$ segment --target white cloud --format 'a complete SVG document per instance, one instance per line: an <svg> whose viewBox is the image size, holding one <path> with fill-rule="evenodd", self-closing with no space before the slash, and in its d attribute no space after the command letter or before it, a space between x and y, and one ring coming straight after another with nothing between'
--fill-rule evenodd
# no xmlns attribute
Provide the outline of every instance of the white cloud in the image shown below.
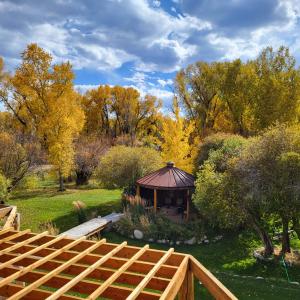
<svg viewBox="0 0 300 300"><path fill-rule="evenodd" d="M75 89L80 93L83 94L87 92L88 90L95 89L99 87L99 85L85 84L77 84L79 85L75 85Z"/></svg>
<svg viewBox="0 0 300 300"><path fill-rule="evenodd" d="M152 3L153 6L156 7L160 7L161 3L159 0L154 0Z"/></svg>
<svg viewBox="0 0 300 300"><path fill-rule="evenodd" d="M157 82L163 87L165 87L167 85L172 85L173 84L173 80L171 79L163 80L165 79L158 79Z"/></svg>

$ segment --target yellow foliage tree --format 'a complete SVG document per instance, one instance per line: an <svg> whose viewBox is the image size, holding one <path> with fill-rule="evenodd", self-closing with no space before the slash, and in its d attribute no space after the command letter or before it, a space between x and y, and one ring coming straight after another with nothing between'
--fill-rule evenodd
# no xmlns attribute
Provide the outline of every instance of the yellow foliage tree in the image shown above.
<svg viewBox="0 0 300 300"><path fill-rule="evenodd" d="M22 54L22 63L16 70L14 76L8 78L0 95L2 100L8 109L12 111L15 116L28 132L36 135L47 150L49 155L49 161L56 167L59 174L60 182L60 190L64 190L63 181L63 177L69 174L71 169L74 156L74 148L73 143L74 139L80 132L84 124L84 113L80 105L80 97L74 89L73 84L74 74L71 66L68 62L59 64L51 65L52 61L52 57L36 44L30 44Z"/></svg>
<svg viewBox="0 0 300 300"><path fill-rule="evenodd" d="M173 104L174 118L167 117L163 120L161 136L162 137L161 148L161 153L162 157L165 162L169 161L173 161L177 167L182 169L188 172L193 172L194 166L194 161L196 154L196 139L192 139L192 134L195 130L195 125L194 121L186 123L184 118L180 116L180 110L177 99L174 97Z"/></svg>

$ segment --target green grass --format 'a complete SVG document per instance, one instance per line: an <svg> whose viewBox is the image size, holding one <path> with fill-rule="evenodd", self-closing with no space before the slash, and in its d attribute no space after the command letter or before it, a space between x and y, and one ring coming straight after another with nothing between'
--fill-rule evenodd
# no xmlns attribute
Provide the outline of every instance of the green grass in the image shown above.
<svg viewBox="0 0 300 300"><path fill-rule="evenodd" d="M18 210L21 214L21 229L28 228L35 232L40 231L39 224L50 221L54 223L61 233L77 225L78 225L77 216L73 208L72 202L76 200L82 201L86 204L88 213L105 216L113 211L120 211L120 190L90 189L91 190L74 189L68 190L65 192L58 192L55 187L46 188L34 191L18 192L13 195L9 202L9 204L18 206Z"/></svg>
<svg viewBox="0 0 300 300"><path fill-rule="evenodd" d="M232 233L225 236L223 240L206 245L186 246L176 246L176 251L192 254L196 258L206 267L212 272L240 299L270 299L274 300L291 299L300 299L300 286L294 285L287 282L284 270L278 263L258 263L252 257L253 250L259 246L259 242L254 235L246 232L242 234ZM39 231L39 224L48 221L52 221L62 232L78 224L77 216L73 210L72 202L75 200L81 200L86 204L90 212L97 212L98 215L104 215L116 210L120 209L120 190L92 189L69 189L63 193L57 192L56 188L51 182L44 182L40 189L35 191L16 192L8 203L16 205L21 213L21 225L22 229L29 228L33 231ZM146 243L133 240L124 237L112 232L104 234L108 241L118 243L126 239L132 245L142 245ZM196 281L196 299L211 299L206 290ZM289 272L291 280L300 282L300 269L295 267L290 267ZM162 249L167 249L169 246L154 243L150 244L151 248ZM299 246L300 242L296 240L292 242L294 246ZM256 279L257 276L265 278L263 279Z"/></svg>

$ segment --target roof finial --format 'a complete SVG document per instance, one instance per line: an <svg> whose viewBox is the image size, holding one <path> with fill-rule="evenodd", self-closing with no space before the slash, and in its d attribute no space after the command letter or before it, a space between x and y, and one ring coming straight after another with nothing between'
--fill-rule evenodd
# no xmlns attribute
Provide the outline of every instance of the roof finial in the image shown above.
<svg viewBox="0 0 300 300"><path fill-rule="evenodd" d="M168 162L167 163L167 167L172 168L174 167L174 162L170 161Z"/></svg>

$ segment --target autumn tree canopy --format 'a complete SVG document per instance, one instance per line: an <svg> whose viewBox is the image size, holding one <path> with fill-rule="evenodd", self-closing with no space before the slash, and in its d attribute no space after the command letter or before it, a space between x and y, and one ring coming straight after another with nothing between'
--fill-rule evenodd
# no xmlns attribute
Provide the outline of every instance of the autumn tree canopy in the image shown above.
<svg viewBox="0 0 300 300"><path fill-rule="evenodd" d="M43 146L47 149L49 157L49 161L56 166L60 176L61 189L63 189L63 183L62 178L69 174L72 166L74 154L73 140L78 135L82 128L84 123L84 113L80 106L79 96L75 91L73 85L74 74L70 63L52 64L52 56L46 52L35 44L30 44L22 54L22 62L13 75L2 80L2 87L0 96L7 109L13 113L15 117L24 127L26 131L33 132L40 140Z"/></svg>
<svg viewBox="0 0 300 300"><path fill-rule="evenodd" d="M196 121L198 131L201 136L205 136L212 132L221 131L236 133L246 136L252 135L272 125L276 122L285 123L283 122L293 123L299 121L300 93L300 71L296 66L295 59L289 52L289 48L281 47L276 51L269 47L262 51L256 59L243 62L239 59L230 62L197 62L178 72L176 79L176 90L180 100L185 108L186 113L189 118Z"/></svg>

